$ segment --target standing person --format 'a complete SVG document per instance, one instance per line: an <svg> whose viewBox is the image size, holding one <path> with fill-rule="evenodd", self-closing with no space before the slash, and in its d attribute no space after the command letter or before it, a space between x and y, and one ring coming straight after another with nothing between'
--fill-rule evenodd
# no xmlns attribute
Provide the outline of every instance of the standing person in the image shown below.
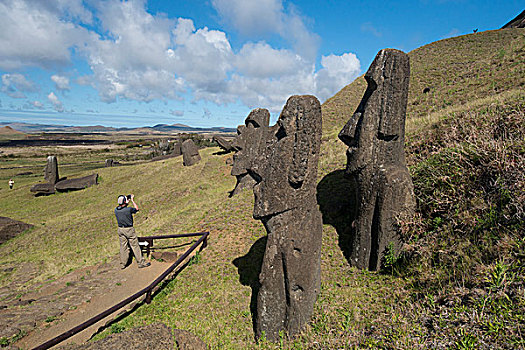
<svg viewBox="0 0 525 350"><path fill-rule="evenodd" d="M11 178L8 182L10 190L11 189L12 189L14 184L14 180L12 179Z"/></svg>
<svg viewBox="0 0 525 350"><path fill-rule="evenodd" d="M139 211L138 205L134 201L134 194L128 196L120 195L118 198L118 205L114 210L118 225L118 233L120 244L120 263L121 269L126 268L130 253L130 246L137 261L139 268L147 267L151 265L149 262L145 262L140 249L137 236L133 224L133 215ZM134 207L128 207L130 200Z"/></svg>

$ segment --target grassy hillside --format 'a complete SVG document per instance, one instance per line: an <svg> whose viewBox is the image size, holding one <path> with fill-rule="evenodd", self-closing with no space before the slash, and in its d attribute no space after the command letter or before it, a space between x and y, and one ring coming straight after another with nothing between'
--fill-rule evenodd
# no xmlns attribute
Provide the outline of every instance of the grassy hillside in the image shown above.
<svg viewBox="0 0 525 350"><path fill-rule="evenodd" d="M118 250L112 211L118 194L134 193L142 211L136 217L137 231L143 234L182 232L201 230L211 230L210 246L152 301L118 323L117 330L159 321L176 328L187 329L199 336L215 349L325 349L358 348L411 349L446 348L468 349L491 348L524 348L525 305L524 285L525 242L523 236L525 105L524 82L525 32L521 28L472 34L433 43L410 53L412 70L407 127L407 154L418 198L418 216L403 226L406 241L405 250L389 268L377 274L350 268L341 251L338 233L331 224L324 224L322 258L322 288L312 321L302 335L278 344L254 343L251 312L252 286L257 276L265 244L265 230L260 222L252 219L253 195L247 191L231 199L226 196L235 181L226 162L228 155L213 155L214 148L201 152L203 159L197 166L182 167L181 158L124 167L98 169L102 184L84 191L36 198L29 193L29 180L12 191L0 190L0 211L3 215L34 224L35 228L0 247L0 266L14 262L27 261L41 267L40 280L52 278L87 264L93 264L116 255ZM343 219L348 202L344 194L345 147L336 135L357 107L365 88L364 80L360 78L346 87L323 105L323 136L319 180L320 202L328 195L330 215L325 215L325 223ZM2 273L0 283L7 286L16 270ZM430 93L423 94L424 87L431 87Z"/></svg>

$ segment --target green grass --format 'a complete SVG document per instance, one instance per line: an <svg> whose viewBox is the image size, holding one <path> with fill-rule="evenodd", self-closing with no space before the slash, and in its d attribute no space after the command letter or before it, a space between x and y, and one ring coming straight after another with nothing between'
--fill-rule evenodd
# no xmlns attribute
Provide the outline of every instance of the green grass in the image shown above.
<svg viewBox="0 0 525 350"><path fill-rule="evenodd" d="M235 182L226 163L227 156L212 155L216 148L201 151L203 159L198 165L187 168L182 166L180 158L123 167L98 169L102 184L83 191L35 198L28 191L36 177L21 178L13 191L0 191L0 213L30 223L37 227L0 247L0 263L27 261L41 265L41 278L63 275L70 270L116 256L118 249L112 212L118 194L134 193L141 210L135 218L139 235L207 230L211 232L209 244L177 278L169 282L149 305L143 304L133 313L111 326L97 337L154 322L163 322L172 327L188 330L200 337L213 349L344 349L524 348L523 328L525 311L524 278L525 241L523 237L524 169L524 98L523 29L479 33L443 40L410 52L412 70L407 123L407 156L418 199L418 216L403 225L406 244L402 257L392 256L390 268L377 274L350 268L340 249L340 238L332 225L323 225L322 287L311 322L300 336L273 344L263 341L254 343L251 312L252 286L264 248L265 230L260 222L252 219L253 195L249 190L233 198L226 197ZM360 78L346 87L323 105L323 138L319 168L320 187L329 192L344 189L345 146L336 135L354 111L364 92L364 80ZM335 225L343 222L350 203L341 190L331 198L337 202L328 221ZM4 275L1 284L8 284L10 276ZM432 88L428 95L421 92L427 86ZM90 173L79 168L78 175ZM0 180L8 176L0 171Z"/></svg>

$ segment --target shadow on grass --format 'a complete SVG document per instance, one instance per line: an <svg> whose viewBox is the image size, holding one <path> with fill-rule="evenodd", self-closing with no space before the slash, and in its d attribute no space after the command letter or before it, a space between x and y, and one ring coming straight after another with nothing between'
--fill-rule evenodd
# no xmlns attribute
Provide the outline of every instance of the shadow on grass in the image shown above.
<svg viewBox="0 0 525 350"><path fill-rule="evenodd" d="M252 326L255 333L255 323L257 311L257 297L260 286L259 277L261 270L265 250L267 242L267 236L264 236L256 241L251 247L247 254L241 257L236 258L231 262L238 268L239 278L239 282L243 285L251 287L252 290L250 306L250 310L252 315Z"/></svg>
<svg viewBox="0 0 525 350"><path fill-rule="evenodd" d="M350 254L353 248L353 244L355 233L351 223L356 219L357 209L357 187L354 180L345 176L345 170L336 170L325 176L317 185L317 202L322 213L323 223L334 227L338 235L338 244L348 262L350 262Z"/></svg>

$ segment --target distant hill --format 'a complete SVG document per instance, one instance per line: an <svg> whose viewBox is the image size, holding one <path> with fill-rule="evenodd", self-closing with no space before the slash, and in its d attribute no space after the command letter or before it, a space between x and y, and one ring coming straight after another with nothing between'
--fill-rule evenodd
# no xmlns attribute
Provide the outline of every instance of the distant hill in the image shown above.
<svg viewBox="0 0 525 350"><path fill-rule="evenodd" d="M16 130L9 126L3 126L5 127L0 127L0 135L23 135L26 134L20 131Z"/></svg>
<svg viewBox="0 0 525 350"><path fill-rule="evenodd" d="M125 127L121 128L107 127L99 125L93 126L76 126L56 125L42 124L20 123L0 122L0 125L20 130L26 133L56 132L65 133L104 133L113 132L136 133L156 133L161 132L166 133L183 132L206 133L206 132L229 133L236 132L235 128L216 127L206 128L193 127L181 124L175 124L171 125L165 124L158 124L152 127L127 128Z"/></svg>

